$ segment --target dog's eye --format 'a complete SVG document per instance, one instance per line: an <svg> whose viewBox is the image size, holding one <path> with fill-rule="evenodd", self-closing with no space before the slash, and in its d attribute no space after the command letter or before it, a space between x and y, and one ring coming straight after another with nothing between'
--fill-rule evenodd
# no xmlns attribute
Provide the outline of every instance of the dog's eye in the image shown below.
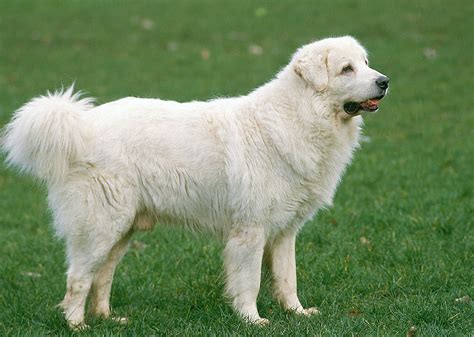
<svg viewBox="0 0 474 337"><path fill-rule="evenodd" d="M354 70L352 66L350 65L348 65L343 68L341 73L346 73L353 72Z"/></svg>
<svg viewBox="0 0 474 337"><path fill-rule="evenodd" d="M368 65L368 61L369 60L365 59L365 64Z"/></svg>

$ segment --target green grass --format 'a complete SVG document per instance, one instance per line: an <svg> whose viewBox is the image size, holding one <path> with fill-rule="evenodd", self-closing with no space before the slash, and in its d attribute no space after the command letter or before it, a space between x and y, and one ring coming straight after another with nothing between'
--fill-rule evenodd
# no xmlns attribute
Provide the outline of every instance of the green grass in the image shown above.
<svg viewBox="0 0 474 337"><path fill-rule="evenodd" d="M84 335L346 335L405 335L411 326L417 326L417 335L474 335L474 302L457 303L455 299L465 296L474 297L473 272L474 161L472 91L473 83L472 60L472 1L394 1L390 0L260 1L121 1L101 0L65 1L1 0L0 7L0 126L7 122L12 112L33 96L75 81L77 86L104 102L128 95L184 100L243 94L270 79L285 64L296 47L317 38L346 34L356 35L371 53L371 64L391 77L391 91L379 113L366 118L365 134L372 140L363 144L337 192L333 208L323 211L301 231L297 245L298 281L301 301L306 305L318 305L323 315L307 319L284 312L271 296L269 277L265 276L258 302L261 314L273 322L263 329L244 325L233 313L222 294L221 243L176 230L159 228L151 233L136 235L136 246L130 250L117 270L111 302L116 313L130 316L130 323L124 327L98 319ZM66 335L70 333L56 305L65 291L64 247L51 230L44 189L0 165L0 335ZM262 56L249 53L250 45L262 46Z"/></svg>

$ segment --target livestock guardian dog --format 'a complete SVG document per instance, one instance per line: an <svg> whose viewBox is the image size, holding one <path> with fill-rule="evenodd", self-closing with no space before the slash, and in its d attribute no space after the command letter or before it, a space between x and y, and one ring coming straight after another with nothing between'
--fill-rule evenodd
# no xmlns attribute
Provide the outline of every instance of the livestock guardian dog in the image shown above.
<svg viewBox="0 0 474 337"><path fill-rule="evenodd" d="M224 257L226 276L226 291L236 312L249 323L266 324L268 320L259 316L256 303L260 285L262 260L265 253L273 274L276 296L284 308L305 316L319 313L315 307L304 309L297 296L295 257L295 237L302 225L322 207L331 204L337 185L356 148L362 123L361 111L377 111L379 102L387 92L389 79L368 66L367 53L354 38L346 36L321 40L301 47L273 80L245 96L187 103L129 97L95 107L92 100L73 93L73 88L36 98L17 110L3 133L2 146L7 155L7 162L38 178L46 184L56 232L67 244L67 291L61 304L68 324L73 328L85 328L84 315L86 299L90 295L90 309L93 314L110 317L109 299L114 270L126 250L133 231L151 229L155 223L183 226L216 234L225 242Z"/></svg>

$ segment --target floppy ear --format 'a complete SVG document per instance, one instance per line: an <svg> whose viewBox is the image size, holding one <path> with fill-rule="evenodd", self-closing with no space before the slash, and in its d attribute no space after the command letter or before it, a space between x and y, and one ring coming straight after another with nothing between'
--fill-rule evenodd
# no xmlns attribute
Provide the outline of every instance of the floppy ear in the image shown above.
<svg viewBox="0 0 474 337"><path fill-rule="evenodd" d="M320 92L326 89L328 82L327 55L327 53L322 54L313 50L314 54L307 51L304 51L296 60L294 67L294 71L305 81L317 91Z"/></svg>

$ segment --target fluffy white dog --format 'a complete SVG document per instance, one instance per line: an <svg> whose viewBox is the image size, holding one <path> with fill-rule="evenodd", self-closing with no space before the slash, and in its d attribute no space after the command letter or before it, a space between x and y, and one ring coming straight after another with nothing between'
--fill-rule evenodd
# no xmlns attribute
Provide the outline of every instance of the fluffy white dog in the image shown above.
<svg viewBox="0 0 474 337"><path fill-rule="evenodd" d="M377 111L379 101L387 92L389 79L368 66L367 53L353 37L341 37L321 40L304 46L295 53L289 65L282 69L276 78L245 96L187 103L130 97L94 107L91 99L79 97L72 89L36 98L19 109L5 129L2 142L9 163L45 182L57 232L66 242L68 263L67 292L61 304L69 326L83 329L86 298L90 295L92 313L106 317L110 316L109 299L114 270L125 252L133 231L151 229L155 223L185 226L214 233L225 242L224 259L227 278L226 290L236 312L250 323L264 324L269 321L259 316L256 304L260 283L263 255L267 256L273 274L277 298L286 309L305 315L319 313L316 308L304 309L297 296L295 257L295 239L298 229L323 206L330 205L337 185L356 148L362 122L360 111Z"/></svg>

